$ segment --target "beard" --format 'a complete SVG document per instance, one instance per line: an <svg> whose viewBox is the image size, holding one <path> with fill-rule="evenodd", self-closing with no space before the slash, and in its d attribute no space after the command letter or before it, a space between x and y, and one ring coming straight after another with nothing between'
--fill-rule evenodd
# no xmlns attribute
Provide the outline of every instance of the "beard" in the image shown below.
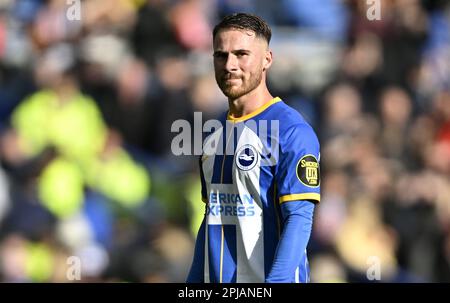
<svg viewBox="0 0 450 303"><path fill-rule="evenodd" d="M223 94L230 99L236 99L247 94L257 88L261 82L262 78L262 72L258 72L257 74L251 73L249 79L246 81L240 77L232 77L232 79L240 79L240 85L232 84L226 81L230 78L227 76L223 76L218 79L216 75L216 81Z"/></svg>

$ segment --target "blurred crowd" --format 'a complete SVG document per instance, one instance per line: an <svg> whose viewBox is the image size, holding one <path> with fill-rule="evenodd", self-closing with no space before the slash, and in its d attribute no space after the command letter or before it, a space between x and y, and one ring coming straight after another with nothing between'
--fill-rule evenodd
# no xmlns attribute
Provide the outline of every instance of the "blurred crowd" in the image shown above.
<svg viewBox="0 0 450 303"><path fill-rule="evenodd" d="M382 282L450 282L450 3L444 0L381 0L380 20L368 20L368 4L362 0L247 0L243 1L223 0L0 0L0 282L68 282L72 281L143 282L183 282L190 265L195 237L203 212L196 156L176 156L171 152L172 124L178 118L193 122L194 112L202 112L202 120L212 119L227 108L227 102L215 83L212 61L212 28L224 15L239 11L257 13L269 22L273 32L274 63L269 74L269 89L303 115L318 133L321 146L322 199L317 208L309 250L312 282L369 282L367 272L378 261ZM72 255L80 260L80 276L73 275Z"/></svg>

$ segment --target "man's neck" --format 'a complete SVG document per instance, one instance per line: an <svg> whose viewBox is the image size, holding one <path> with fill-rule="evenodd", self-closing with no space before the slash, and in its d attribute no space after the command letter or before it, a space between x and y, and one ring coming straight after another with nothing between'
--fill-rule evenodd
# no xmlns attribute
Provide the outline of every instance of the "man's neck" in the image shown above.
<svg viewBox="0 0 450 303"><path fill-rule="evenodd" d="M266 103L273 99L273 97L267 89L263 91L258 91L256 90L247 94L236 99L229 99L229 115L234 118L239 118L243 116L247 115L253 112L262 106Z"/></svg>

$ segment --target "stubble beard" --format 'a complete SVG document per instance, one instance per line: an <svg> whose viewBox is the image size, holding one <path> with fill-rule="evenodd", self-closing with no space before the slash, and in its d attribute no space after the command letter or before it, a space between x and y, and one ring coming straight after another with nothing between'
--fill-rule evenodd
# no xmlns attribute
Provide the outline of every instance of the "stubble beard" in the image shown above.
<svg viewBox="0 0 450 303"><path fill-rule="evenodd" d="M260 84L262 80L262 72L255 74L251 74L249 81L245 82L240 78L242 84L240 86L236 86L228 84L225 79L222 78L219 80L216 79L219 87L224 95L230 99L236 99L241 97L247 94L257 88Z"/></svg>

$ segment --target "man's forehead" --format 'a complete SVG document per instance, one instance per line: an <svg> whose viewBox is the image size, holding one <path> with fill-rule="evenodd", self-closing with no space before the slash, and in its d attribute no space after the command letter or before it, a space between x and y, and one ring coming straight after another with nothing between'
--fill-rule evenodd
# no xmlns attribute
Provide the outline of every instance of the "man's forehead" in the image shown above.
<svg viewBox="0 0 450 303"><path fill-rule="evenodd" d="M222 35L231 33L242 34L249 36L256 36L256 34L253 30L240 28L235 28L231 27L233 28L226 28L222 29L217 32L216 37Z"/></svg>
<svg viewBox="0 0 450 303"><path fill-rule="evenodd" d="M232 43L234 47L241 48L248 48L255 47L259 44L264 45L266 41L262 38L257 36L255 32L250 30L230 28L231 29L224 29L219 31L216 35L213 42L214 49L216 49L225 46L224 44ZM254 43L257 42L257 44Z"/></svg>

